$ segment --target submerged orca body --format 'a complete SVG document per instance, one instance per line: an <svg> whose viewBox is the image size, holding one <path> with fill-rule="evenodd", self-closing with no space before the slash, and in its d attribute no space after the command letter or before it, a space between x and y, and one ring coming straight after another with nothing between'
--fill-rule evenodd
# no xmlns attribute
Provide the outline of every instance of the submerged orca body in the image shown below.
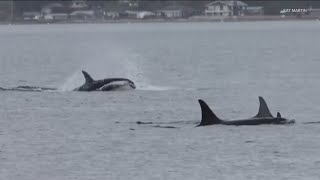
<svg viewBox="0 0 320 180"><path fill-rule="evenodd" d="M294 120L289 120L280 116L282 115L278 111L277 113L277 117L273 117L269 110L269 109L265 101L262 97L259 97L260 104L259 111L257 115L251 118L246 119L232 120L226 121L221 119L216 116L210 108L204 101L200 99L198 100L201 108L202 114L202 118L201 123L197 126L215 125L213 124L231 125L239 126L242 125L251 125L272 124L287 124L294 123Z"/></svg>
<svg viewBox="0 0 320 180"><path fill-rule="evenodd" d="M73 90L76 91L107 91L120 90L131 89L135 89L136 87L133 81L130 80L125 78L110 78L99 80L94 80L86 71L82 71L83 74L85 78L85 83L81 86Z"/></svg>
<svg viewBox="0 0 320 180"><path fill-rule="evenodd" d="M55 88L46 87L30 86L16 86L18 87L6 88L0 87L0 91L25 91L36 92L51 91L56 91L59 89Z"/></svg>

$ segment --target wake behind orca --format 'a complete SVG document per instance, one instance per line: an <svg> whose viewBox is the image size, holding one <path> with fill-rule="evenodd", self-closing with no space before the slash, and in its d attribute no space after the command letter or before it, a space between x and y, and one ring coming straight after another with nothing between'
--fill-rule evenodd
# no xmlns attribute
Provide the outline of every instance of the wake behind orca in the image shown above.
<svg viewBox="0 0 320 180"><path fill-rule="evenodd" d="M251 118L246 119L228 120L230 121L223 120L217 117L210 108L204 101L200 99L198 100L201 108L202 114L202 119L200 123L197 127L200 126L204 126L217 124L228 125L233 125L237 126L244 125L251 125L272 124L290 124L296 122L293 120L289 120L280 116L282 115L278 111L277 113L277 117L273 117L269 110L269 109L265 101L262 97L259 97L260 107L259 106L259 111L257 115Z"/></svg>
<svg viewBox="0 0 320 180"><path fill-rule="evenodd" d="M18 86L16 87L6 88L0 87L0 91L16 91L31 92L36 92L51 91L56 91L59 89L57 88L44 87L34 86Z"/></svg>
<svg viewBox="0 0 320 180"><path fill-rule="evenodd" d="M108 78L100 80L94 80L86 71L82 71L83 74L85 78L85 83L81 86L77 88L74 89L74 91L109 91L120 90L131 89L135 89L136 87L133 81L130 80L125 78Z"/></svg>

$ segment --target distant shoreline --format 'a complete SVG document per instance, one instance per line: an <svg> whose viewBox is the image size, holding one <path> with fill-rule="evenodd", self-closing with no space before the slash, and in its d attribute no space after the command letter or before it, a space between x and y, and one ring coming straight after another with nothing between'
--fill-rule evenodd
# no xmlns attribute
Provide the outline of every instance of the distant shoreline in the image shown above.
<svg viewBox="0 0 320 180"><path fill-rule="evenodd" d="M282 17L278 15L265 15L263 16L247 16L231 17L221 18L217 17L201 16L194 16L189 18L163 19L118 19L114 20L110 19L102 20L64 20L48 22L42 21L43 22L33 21L13 21L12 23L6 22L0 22L0 25L18 25L41 24L110 24L133 23L176 23L199 22L243 22L266 21L283 21L316 20L320 20L320 17L314 16L302 16L304 17L288 16Z"/></svg>

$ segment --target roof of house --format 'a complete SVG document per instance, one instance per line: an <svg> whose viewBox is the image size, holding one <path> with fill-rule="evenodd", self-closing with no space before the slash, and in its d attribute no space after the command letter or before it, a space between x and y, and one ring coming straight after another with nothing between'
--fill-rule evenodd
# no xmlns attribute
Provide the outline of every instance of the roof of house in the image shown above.
<svg viewBox="0 0 320 180"><path fill-rule="evenodd" d="M230 6L234 6L236 4L238 6L248 6L247 4L241 1L235 0L230 0L226 1L218 0L219 1L214 1L206 5L207 6L209 6L220 3Z"/></svg>
<svg viewBox="0 0 320 180"><path fill-rule="evenodd" d="M92 10L77 10L70 13L71 16L82 15L90 15L88 16L93 15L96 13Z"/></svg>

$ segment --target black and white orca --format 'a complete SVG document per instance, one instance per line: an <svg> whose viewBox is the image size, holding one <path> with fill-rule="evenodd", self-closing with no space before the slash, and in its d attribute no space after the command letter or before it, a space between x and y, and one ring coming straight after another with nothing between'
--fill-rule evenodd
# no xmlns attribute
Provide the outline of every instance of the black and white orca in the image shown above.
<svg viewBox="0 0 320 180"><path fill-rule="evenodd" d="M136 87L133 81L130 80L125 78L108 78L100 80L94 80L86 71L82 71L83 74L85 78L85 83L81 86L77 88L74 89L74 91L109 91L122 90L135 89Z"/></svg>
<svg viewBox="0 0 320 180"><path fill-rule="evenodd" d="M245 119L227 120L223 120L217 117L207 104L206 102L200 99L198 100L200 105L202 114L202 118L200 124L196 127L200 126L215 125L215 124L230 125L240 126L241 125L251 125L272 124L290 124L296 122L293 120L289 120L280 116L282 115L278 111L276 117L273 117L269 110L269 109L265 101L262 97L259 97L260 104L259 111L257 115L251 118Z"/></svg>

